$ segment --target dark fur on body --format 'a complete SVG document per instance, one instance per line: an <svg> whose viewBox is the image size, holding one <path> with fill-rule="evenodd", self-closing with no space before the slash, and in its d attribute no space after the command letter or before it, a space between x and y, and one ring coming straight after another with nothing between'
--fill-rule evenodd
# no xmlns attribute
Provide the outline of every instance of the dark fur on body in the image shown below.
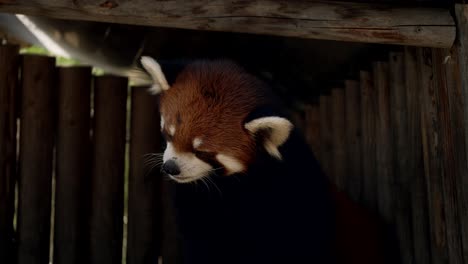
<svg viewBox="0 0 468 264"><path fill-rule="evenodd" d="M255 160L245 173L229 176L210 176L216 187L212 186L208 189L202 184L172 184L173 201L177 213L176 217L181 233L185 264L212 264L289 263L333 263L331 256L331 246L334 235L334 214L327 180L324 176L315 158L299 134L295 130L288 140L280 149L283 156L282 162L273 158L260 147L257 148Z"/></svg>
<svg viewBox="0 0 468 264"><path fill-rule="evenodd" d="M258 264L312 263L317 264L342 263L371 264L382 263L378 230L374 219L342 193L337 191L324 175L315 157L298 131L293 130L286 142L278 148L283 160L279 160L265 151L264 142L271 131L263 130L253 136L245 129L244 124L261 117L285 117L278 100L274 97L266 84L231 62L222 61L202 61L183 66L162 67L171 88L161 95L161 113L167 122L162 132L168 136L167 123L177 125L175 136L167 137L176 151L191 152L214 168L219 175L210 175L208 187L200 182L183 184L170 182L172 200L176 213L176 220L182 241L183 257L186 264ZM219 170L221 163L216 158L217 153L227 154L245 165L243 172L227 176L225 168ZM201 151L195 149L192 144L193 138L202 136L203 142Z"/></svg>

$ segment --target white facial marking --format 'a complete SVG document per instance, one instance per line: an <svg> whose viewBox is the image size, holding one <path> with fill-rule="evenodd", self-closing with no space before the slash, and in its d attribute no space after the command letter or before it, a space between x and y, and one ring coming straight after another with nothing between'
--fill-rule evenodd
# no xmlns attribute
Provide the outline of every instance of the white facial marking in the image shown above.
<svg viewBox="0 0 468 264"><path fill-rule="evenodd" d="M160 119L160 123L161 131L164 127L165 121L164 122L164 118L162 115Z"/></svg>
<svg viewBox="0 0 468 264"><path fill-rule="evenodd" d="M293 127L293 124L288 120L281 117L272 116L268 117L264 117L255 119L245 124L245 128L253 135L260 130L265 129L270 129L271 131L268 138L265 139L264 146L268 153L274 157L280 160L282 159L281 154L278 149L288 138Z"/></svg>
<svg viewBox="0 0 468 264"><path fill-rule="evenodd" d="M161 67L157 61L152 58L147 56L142 56L141 61L142 65L152 78L153 84L148 91L152 94L157 94L161 92L161 91L165 91L169 89L170 87L161 68Z"/></svg>
<svg viewBox="0 0 468 264"><path fill-rule="evenodd" d="M175 150L171 142L168 142L166 150L164 152L163 158L163 162L173 159L179 167L180 171L180 175L169 175L174 181L181 183L186 183L198 180L208 175L213 168L207 163L199 159L192 153L180 153Z"/></svg>
<svg viewBox="0 0 468 264"><path fill-rule="evenodd" d="M198 138L194 138L193 143L193 148L196 149L203 143L202 139Z"/></svg>
<svg viewBox="0 0 468 264"><path fill-rule="evenodd" d="M217 153L216 158L225 168L227 172L227 174L231 174L239 172L242 172L245 168L245 167L241 162L234 158L230 156L223 154L218 154Z"/></svg>
<svg viewBox="0 0 468 264"><path fill-rule="evenodd" d="M172 136L174 136L176 130L174 125L170 125L169 128L169 134Z"/></svg>

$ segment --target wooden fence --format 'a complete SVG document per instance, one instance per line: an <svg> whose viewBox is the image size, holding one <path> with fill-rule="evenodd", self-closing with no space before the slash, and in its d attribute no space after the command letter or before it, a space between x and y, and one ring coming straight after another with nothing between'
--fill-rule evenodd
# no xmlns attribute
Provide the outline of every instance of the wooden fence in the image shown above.
<svg viewBox="0 0 468 264"><path fill-rule="evenodd" d="M127 263L153 263L161 256L164 263L180 263L175 227L172 220L172 209L168 206L165 184L158 175L148 175L144 165L144 154L161 151L157 97L149 96L143 87L129 87L126 78L111 76L92 77L90 67L57 68L53 58L32 55L20 56L16 46L0 46L0 259L2 263L47 264L53 258L53 263L120 263L124 257ZM370 63L369 68L355 73L358 78L333 87L305 109L304 119L297 118L311 147L317 155L325 171L340 189L382 218L390 233L395 235L402 264L465 263L468 259L468 191L462 188L467 185L467 159L465 149L464 118L459 57L457 47L452 49L406 48L400 52L390 52L385 60ZM127 161L129 170L127 187L125 178ZM124 219L126 204L128 213Z"/></svg>
<svg viewBox="0 0 468 264"><path fill-rule="evenodd" d="M334 87L319 97L319 104L306 106L306 136L325 170L340 189L381 217L386 224L390 233L396 236L401 263L466 263L468 259L467 230L468 226L467 209L468 190L466 183L468 174L464 130L464 111L460 63L458 50L456 46L452 49L406 48L400 52L390 52L387 59L370 63L370 70L363 70L355 74L360 78L345 81L341 87Z"/></svg>
<svg viewBox="0 0 468 264"><path fill-rule="evenodd" d="M144 154L160 152L159 115L157 111L157 97L150 96L144 87L128 88L127 78L112 76L92 77L91 67L80 67L64 68L56 67L54 58L32 55L20 56L16 46L0 46L0 259L1 263L28 263L47 264L52 256L54 263L121 263L123 254L124 206L126 148L129 144L128 226L126 263L155 263L159 257L162 237L161 218L162 213L160 176L150 175L145 179ZM15 197L15 182L18 182L17 219L14 219ZM127 127L127 113L129 109L132 115L131 124Z"/></svg>

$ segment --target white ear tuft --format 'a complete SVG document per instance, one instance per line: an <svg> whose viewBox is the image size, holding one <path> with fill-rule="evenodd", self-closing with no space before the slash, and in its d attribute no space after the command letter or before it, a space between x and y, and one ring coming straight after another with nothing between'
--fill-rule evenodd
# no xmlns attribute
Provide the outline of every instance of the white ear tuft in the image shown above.
<svg viewBox="0 0 468 264"><path fill-rule="evenodd" d="M153 81L153 85L150 87L149 92L152 94L157 94L163 91L167 91L170 87L160 66L158 62L152 58L148 56L142 56L141 61L142 65L145 69L150 75Z"/></svg>
<svg viewBox="0 0 468 264"><path fill-rule="evenodd" d="M245 124L245 128L254 136L258 131L266 129L270 131L267 138L265 138L264 146L267 152L274 157L280 160L282 159L281 155L278 149L278 147L285 143L288 138L293 127L293 124L288 120L281 117L272 116L268 117L263 117L255 119Z"/></svg>

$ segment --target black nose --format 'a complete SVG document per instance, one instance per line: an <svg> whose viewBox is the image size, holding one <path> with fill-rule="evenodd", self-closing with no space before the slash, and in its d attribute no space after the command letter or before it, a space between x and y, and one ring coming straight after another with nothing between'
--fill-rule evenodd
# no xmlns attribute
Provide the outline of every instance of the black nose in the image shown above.
<svg viewBox="0 0 468 264"><path fill-rule="evenodd" d="M171 159L167 161L163 164L162 169L164 173L169 174L173 176L180 174L180 170L178 166L175 161Z"/></svg>

